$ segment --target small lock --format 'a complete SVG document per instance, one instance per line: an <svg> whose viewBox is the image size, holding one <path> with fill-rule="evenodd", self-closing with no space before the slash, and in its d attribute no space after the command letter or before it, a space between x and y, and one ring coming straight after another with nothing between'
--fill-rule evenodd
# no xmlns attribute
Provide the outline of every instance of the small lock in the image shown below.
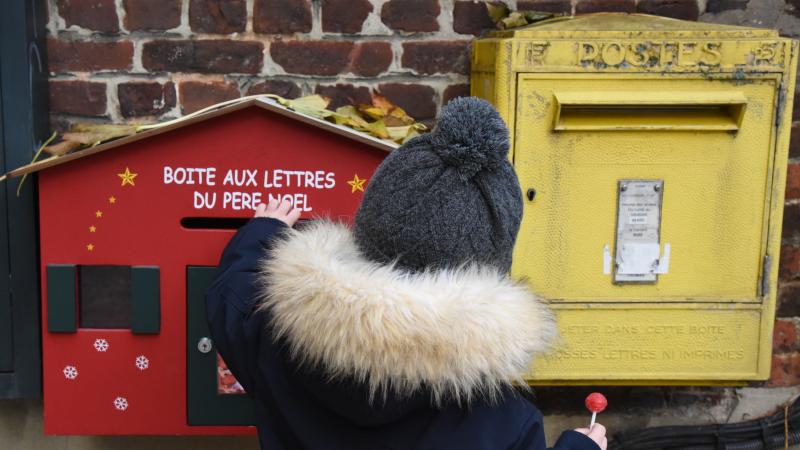
<svg viewBox="0 0 800 450"><path fill-rule="evenodd" d="M197 350L204 354L205 354L209 353L212 349L213 348L213 344L211 339L207 337L203 337L198 341L197 346Z"/></svg>

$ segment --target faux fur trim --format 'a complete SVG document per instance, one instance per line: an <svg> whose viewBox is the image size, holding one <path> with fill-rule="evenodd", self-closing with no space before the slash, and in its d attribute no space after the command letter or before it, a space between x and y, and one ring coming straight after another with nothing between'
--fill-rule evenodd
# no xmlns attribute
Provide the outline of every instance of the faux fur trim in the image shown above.
<svg viewBox="0 0 800 450"><path fill-rule="evenodd" d="M276 337L285 339L294 358L302 363L321 367L332 379L351 377L368 384L372 394L385 397L389 393L407 396L423 388L430 391L434 401L468 401L478 396L494 398L501 389L521 381L535 354L547 350L556 333L553 317L545 305L523 286L492 269L475 265L424 273L410 273L389 265L377 265L361 256L348 226L320 220L301 230L290 230L262 263L261 274L265 296L261 308L270 308Z"/></svg>

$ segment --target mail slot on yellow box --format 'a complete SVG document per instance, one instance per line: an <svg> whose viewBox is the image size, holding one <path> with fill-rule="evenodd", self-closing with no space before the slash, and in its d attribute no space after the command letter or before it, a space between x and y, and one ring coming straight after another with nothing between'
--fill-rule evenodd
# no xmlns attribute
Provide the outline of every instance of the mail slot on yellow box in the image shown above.
<svg viewBox="0 0 800 450"><path fill-rule="evenodd" d="M512 271L550 302L556 313L562 340L555 352L537 361L528 377L534 383L672 384L714 384L766 379L769 375L787 155L797 58L797 41L779 38L776 31L682 21L646 15L600 14L544 21L524 28L495 32L473 44L471 93L494 102L512 131L512 156L527 202Z"/></svg>

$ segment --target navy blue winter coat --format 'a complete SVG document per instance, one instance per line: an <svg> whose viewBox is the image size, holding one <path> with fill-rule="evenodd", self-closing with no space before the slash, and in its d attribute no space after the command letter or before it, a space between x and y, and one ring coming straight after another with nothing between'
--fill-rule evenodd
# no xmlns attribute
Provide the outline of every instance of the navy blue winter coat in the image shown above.
<svg viewBox="0 0 800 450"><path fill-rule="evenodd" d="M221 257L218 276L207 292L207 311L215 346L255 403L258 431L262 449L293 449L546 449L541 413L510 386L526 368L533 354L544 349L554 330L551 314L525 288L490 270L473 267L412 275L390 266L378 266L362 258L347 227L319 220L294 231L276 219L254 218L234 235ZM598 450L598 446L583 434L570 430L561 435L555 449Z"/></svg>

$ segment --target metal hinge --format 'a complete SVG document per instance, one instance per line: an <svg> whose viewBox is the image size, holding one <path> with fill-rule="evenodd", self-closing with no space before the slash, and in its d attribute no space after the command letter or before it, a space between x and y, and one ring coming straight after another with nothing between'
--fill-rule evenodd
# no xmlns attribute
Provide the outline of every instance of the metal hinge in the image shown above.
<svg viewBox="0 0 800 450"><path fill-rule="evenodd" d="M771 268L771 257L769 254L765 254L763 258L761 278L758 285L758 297L765 297L769 295L770 272Z"/></svg>

